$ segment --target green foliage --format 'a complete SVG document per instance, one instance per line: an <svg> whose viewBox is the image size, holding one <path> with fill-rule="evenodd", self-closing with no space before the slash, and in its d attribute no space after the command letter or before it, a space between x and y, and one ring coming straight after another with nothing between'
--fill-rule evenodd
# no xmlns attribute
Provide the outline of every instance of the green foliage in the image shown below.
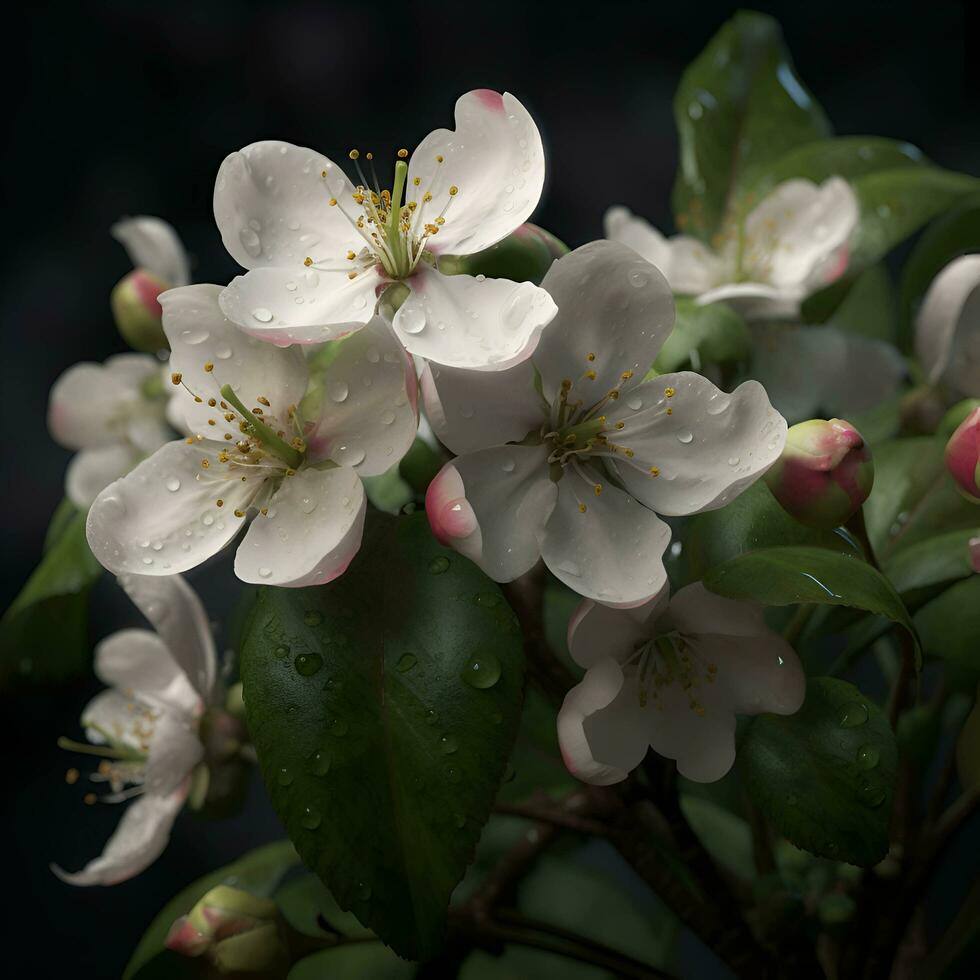
<svg viewBox="0 0 980 980"><path fill-rule="evenodd" d="M191 910L200 898L217 885L228 884L263 897L272 895L278 884L289 870L299 864L299 858L289 841L279 841L255 849L234 862L202 877L185 888L164 905L140 940L123 974L123 980L140 980L144 978L180 975L186 963L182 958L166 950L163 943L174 921Z"/></svg>
<svg viewBox="0 0 980 980"><path fill-rule="evenodd" d="M880 709L849 683L830 678L810 678L804 705L794 716L761 715L750 721L739 745L738 763L751 797L784 836L795 845L818 855L864 866L874 865L886 855L888 847L888 827L897 766L897 748L890 727Z"/></svg>
<svg viewBox="0 0 980 980"><path fill-rule="evenodd" d="M15 675L45 682L63 681L82 673L90 663L88 632L88 606L91 589L102 574L102 568L91 553L85 537L86 516L66 501L59 506L52 520L45 543L45 552L41 561L0 621L0 682L5 683Z"/></svg>
<svg viewBox="0 0 980 980"><path fill-rule="evenodd" d="M755 183L768 165L798 145L829 136L831 128L822 110L796 75L778 25L771 17L742 10L722 28L684 72L674 100L674 112L680 144L680 163L671 199L679 227L707 240L730 218L732 206Z"/></svg>
<svg viewBox="0 0 980 980"><path fill-rule="evenodd" d="M915 624L919 631L925 652L958 667L974 679L980 679L980 575L974 574L969 577L957 582L919 609L915 615Z"/></svg>
<svg viewBox="0 0 980 980"><path fill-rule="evenodd" d="M880 565L900 594L972 575L967 547L969 539L980 534L980 509L958 493L943 461L944 442L932 437L914 437L886 443L875 448L875 485L864 509L869 536Z"/></svg>
<svg viewBox="0 0 980 980"><path fill-rule="evenodd" d="M704 577L705 587L733 599L754 601L777 606L798 603L812 603L848 606L884 616L906 629L912 637L918 651L918 642L912 622L900 598L886 578L872 566L856 556L817 547L781 546L757 550L714 567Z"/></svg>
<svg viewBox="0 0 980 980"><path fill-rule="evenodd" d="M243 643L242 674L249 725L271 800L305 863L323 879L343 907L351 910L402 956L425 959L439 948L451 892L464 873L500 783L519 724L524 658L518 625L498 588L466 560L436 544L422 514L396 519L379 515L366 531L362 548L344 576L327 586L300 590L261 590Z"/></svg>
<svg viewBox="0 0 980 980"><path fill-rule="evenodd" d="M692 370L699 370L704 363L725 364L747 359L751 351L751 335L743 319L725 304L698 305L692 299L678 298L676 302L676 312L673 330L656 358L654 369L659 373L673 372L689 364Z"/></svg>

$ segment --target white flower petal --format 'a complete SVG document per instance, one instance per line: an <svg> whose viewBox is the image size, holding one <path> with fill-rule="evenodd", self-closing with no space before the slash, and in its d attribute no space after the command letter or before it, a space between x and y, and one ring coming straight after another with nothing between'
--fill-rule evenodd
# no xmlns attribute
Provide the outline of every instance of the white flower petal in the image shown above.
<svg viewBox="0 0 980 980"><path fill-rule="evenodd" d="M75 364L64 372L53 385L49 396L48 427L53 438L61 445L70 449L95 448L119 443L125 439L129 417L144 410L145 401L141 390L142 384L157 373L159 363L150 355L131 354L123 358L114 358L102 365L89 362Z"/></svg>
<svg viewBox="0 0 980 980"><path fill-rule="evenodd" d="M145 795L127 807L117 827L100 856L92 861L79 873L67 873L53 865L51 870L66 883L82 886L116 884L136 875L153 863L162 853L168 843L172 825L186 798L189 788L188 782L176 791L165 796Z"/></svg>
<svg viewBox="0 0 980 980"><path fill-rule="evenodd" d="M65 478L65 491L68 498L79 510L87 510L102 490L111 483L125 475L140 461L141 455L125 444L80 450L69 463Z"/></svg>
<svg viewBox="0 0 980 980"><path fill-rule="evenodd" d="M179 575L161 577L140 575L121 575L117 581L152 625L172 656L202 700L208 702L213 690L217 669L217 658L212 631L206 611L200 599L187 582Z"/></svg>
<svg viewBox="0 0 980 980"><path fill-rule="evenodd" d="M112 226L111 233L124 247L134 267L143 268L170 286L182 286L190 281L189 261L187 253L175 229L167 222L157 217L149 216L135 216L120 220Z"/></svg>
<svg viewBox="0 0 980 980"><path fill-rule="evenodd" d="M88 512L87 540L97 560L117 575L127 571L143 575L170 575L191 569L219 551L236 536L244 521L233 513L246 510L262 486L262 470L243 482L217 461L224 445L207 441L191 445L181 440L167 444L125 476L102 491ZM205 458L211 464L206 471L201 464ZM215 506L218 499L225 501L222 509Z"/></svg>
<svg viewBox="0 0 980 980"><path fill-rule="evenodd" d="M253 269L268 266L292 266L299 272L305 257L310 256L316 261L342 262L348 249L360 250L361 239L340 209L329 204L331 194L321 174L327 169L334 183L342 178L349 195L354 189L331 160L314 151L279 141L272 140L253 143L225 158L217 175L214 193L214 214L223 242L230 255L244 268Z"/></svg>
<svg viewBox="0 0 980 980"><path fill-rule="evenodd" d="M916 352L929 381L934 384L943 379L961 393L976 396L980 395L980 254L963 255L950 263L934 278L925 296L917 316L915 342ZM952 356L958 348L960 357Z"/></svg>
<svg viewBox="0 0 980 980"><path fill-rule="evenodd" d="M670 539L670 528L648 509L612 485L604 482L601 494L595 494L593 482L574 471L567 471L558 484L558 501L547 522L541 549L543 559L552 573L580 595L606 605L633 606L647 602L662 589L667 581L662 556Z"/></svg>
<svg viewBox="0 0 980 980"><path fill-rule="evenodd" d="M146 761L143 768L143 785L147 793L157 795L168 795L179 788L204 756L204 749L198 733L197 721L181 713L164 711L148 723L154 727Z"/></svg>
<svg viewBox="0 0 980 980"><path fill-rule="evenodd" d="M343 466L324 470L304 468L285 480L270 502L267 515L259 515L252 523L236 554L235 571L239 579L248 582L280 586L299 587L324 584L342 575L360 548L366 509L366 499L360 479L353 469Z"/></svg>
<svg viewBox="0 0 980 980"><path fill-rule="evenodd" d="M407 282L412 290L392 319L394 330L408 351L442 365L479 371L500 371L519 363L531 355L537 346L542 330L554 317L557 309L551 297L545 290L530 283L516 283L503 279L488 279L463 275L447 276L429 267L421 267Z"/></svg>
<svg viewBox="0 0 980 980"><path fill-rule="evenodd" d="M674 307L671 291L663 275L627 245L599 240L581 247L554 262L542 283L560 309L543 334L532 360L541 374L545 397L553 403L565 378L573 382L569 400L585 399L587 405L621 382L623 372L634 371L636 384L644 376L673 327ZM582 377L589 370L596 372L594 380Z"/></svg>
<svg viewBox="0 0 980 980"><path fill-rule="evenodd" d="M746 320L755 320L789 318L797 317L801 302L807 292L804 287L797 285L779 287L764 283L754 282L741 282L720 285L697 296L697 305L709 305L715 303L725 303Z"/></svg>
<svg viewBox="0 0 980 980"><path fill-rule="evenodd" d="M643 760L649 747L649 713L641 707L637 690L625 677L619 664L610 657L599 660L588 669L582 681L568 692L558 715L557 729L560 748L567 768L576 778L594 785L610 785L624 780Z"/></svg>
<svg viewBox="0 0 980 980"><path fill-rule="evenodd" d="M662 272L670 282L670 245L664 236L644 219L633 214L627 207L615 206L607 210L604 217L604 232L607 239L627 245Z"/></svg>
<svg viewBox="0 0 980 980"><path fill-rule="evenodd" d="M685 235L677 235L669 239L670 252L669 265L669 272L665 272L673 290L678 294L699 296L729 277L734 276L734 269L727 254L719 255L712 251L697 238Z"/></svg>
<svg viewBox="0 0 980 980"><path fill-rule="evenodd" d="M374 315L378 293L387 283L374 266L361 272L352 280L347 268L324 270L297 268L258 268L234 279L222 292L219 300L221 309L228 318L253 337L280 346L318 343L341 339L361 328Z"/></svg>
<svg viewBox="0 0 980 980"><path fill-rule="evenodd" d="M526 221L538 203L544 182L544 155L540 134L529 113L514 96L484 89L468 92L458 99L455 108L456 131L438 129L427 136L414 151L409 165L408 196L421 202L423 193L432 193L431 202L420 204L419 224L433 222L450 200L445 223L426 245L432 251L441 254L472 254L495 244ZM450 198L449 187L458 186L458 194Z"/></svg>
<svg viewBox="0 0 980 980"><path fill-rule="evenodd" d="M143 629L124 629L112 634L99 643L95 651L95 671L100 680L132 699L165 705L190 717L200 714L203 702L161 638L151 631Z"/></svg>
<svg viewBox="0 0 980 980"><path fill-rule="evenodd" d="M780 184L750 212L745 221L744 267L747 277L779 287L807 287L807 292L827 283L813 280L817 269L827 269L826 260L846 243L858 220L859 210L857 200L848 182L838 177L832 177L819 186L805 179L791 179Z"/></svg>
<svg viewBox="0 0 980 980"><path fill-rule="evenodd" d="M478 372L426 364L420 379L426 414L437 436L453 453L460 454L510 442L520 441L533 429L539 428L548 410L534 386L534 367L529 359L505 371L493 372Z"/></svg>
<svg viewBox="0 0 980 980"><path fill-rule="evenodd" d="M113 688L101 691L90 700L81 713L80 721L88 740L96 744L110 744L118 748L127 748L143 754L152 740L153 730L144 727L145 715L158 711L147 702L137 702L134 691L126 693Z"/></svg>
<svg viewBox="0 0 980 980"><path fill-rule="evenodd" d="M581 666L587 668L608 657L623 663L633 654L638 644L652 637L654 623L667 607L670 587L666 581L657 595L643 605L627 608L615 608L599 604L589 599L583 601L576 609L568 622L568 648L573 660Z"/></svg>
<svg viewBox="0 0 980 980"><path fill-rule="evenodd" d="M779 458L786 439L786 422L771 406L762 386L753 381L745 382L729 395L723 392L701 375L686 371L661 376L630 391L608 415L611 422L622 421L626 426L615 433L616 442L634 452L630 460L617 453L615 467L626 488L648 507L664 515L687 515L721 507L748 487Z"/></svg>
<svg viewBox="0 0 980 980"><path fill-rule="evenodd" d="M412 445L417 431L417 383L413 364L385 321L376 316L360 332L342 342L336 356L323 373L319 419L306 437L309 461L332 459L339 464L354 467L362 477L383 474L399 461Z"/></svg>
<svg viewBox="0 0 980 980"><path fill-rule="evenodd" d="M733 600L709 591L700 581L683 587L670 599L668 613L671 629L675 629L689 637L698 634L714 634L743 637L766 637L773 634L765 622L763 606L750 602Z"/></svg>
<svg viewBox="0 0 980 980"><path fill-rule="evenodd" d="M461 456L445 467L430 485L426 499L427 516L434 533L439 540L450 544L477 564L485 573L498 582L511 581L532 568L540 556L540 545L545 523L554 506L556 489L548 474L547 446L499 446Z"/></svg>
<svg viewBox="0 0 980 980"><path fill-rule="evenodd" d="M200 284L169 291L161 296L164 329L171 346L170 370L181 375L183 383L180 389L185 395L181 408L187 426L193 433L217 440L229 432L235 440L241 439L238 416L229 421L220 406L222 385L231 384L236 394L248 408L259 406L258 397L265 397L271 404L262 410L282 423L288 421L288 408L299 403L306 389L308 370L302 351L297 348L281 349L244 334L223 315L218 302L223 288L217 285ZM219 403L211 407L209 399Z"/></svg>

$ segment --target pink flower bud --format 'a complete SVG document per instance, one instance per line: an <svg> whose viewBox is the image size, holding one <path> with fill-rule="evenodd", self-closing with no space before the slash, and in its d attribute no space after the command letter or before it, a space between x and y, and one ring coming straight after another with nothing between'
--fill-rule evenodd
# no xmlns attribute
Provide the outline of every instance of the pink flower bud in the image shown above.
<svg viewBox="0 0 980 980"><path fill-rule="evenodd" d="M154 353L167 347L167 341L162 328L162 309L158 298L161 293L169 289L170 285L142 268L137 268L122 278L113 289L110 298L110 304L117 328L125 341L134 349Z"/></svg>
<svg viewBox="0 0 980 980"><path fill-rule="evenodd" d="M948 441L945 451L946 467L962 492L972 500L980 500L980 406L972 410L956 429Z"/></svg>
<svg viewBox="0 0 980 980"><path fill-rule="evenodd" d="M829 529L843 524L860 508L871 492L874 479L874 466L870 451L860 434L849 422L837 419L805 421L789 428L783 455L765 476L767 484L781 506L798 521L809 526Z"/></svg>

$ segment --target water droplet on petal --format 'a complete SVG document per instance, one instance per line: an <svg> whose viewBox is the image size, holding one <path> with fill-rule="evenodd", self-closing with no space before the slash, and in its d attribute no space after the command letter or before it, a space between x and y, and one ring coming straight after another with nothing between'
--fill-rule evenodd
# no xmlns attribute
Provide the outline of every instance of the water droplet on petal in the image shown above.
<svg viewBox="0 0 980 980"><path fill-rule="evenodd" d="M251 313L252 317L257 321L261 323L268 323L272 321L273 317L273 313L268 309L263 307L252 309Z"/></svg>
<svg viewBox="0 0 980 980"><path fill-rule="evenodd" d="M329 383L327 387L329 397L335 402L340 403L347 399L349 392L349 388L348 384L342 381L335 381Z"/></svg>
<svg viewBox="0 0 980 980"><path fill-rule="evenodd" d="M426 327L426 318L424 310L420 305L413 304L404 306L399 312L398 321L399 328L410 335L418 334Z"/></svg>
<svg viewBox="0 0 980 980"><path fill-rule="evenodd" d="M268 578L272 575L272 570L267 567L261 567L258 569L258 573L261 578Z"/></svg>
<svg viewBox="0 0 980 980"><path fill-rule="evenodd" d="M180 489L181 484L180 479L172 475L167 478L165 484L168 491L175 492Z"/></svg>
<svg viewBox="0 0 980 980"><path fill-rule="evenodd" d="M677 434L677 438L680 443L685 444L690 444L693 440L693 434L689 431L685 430Z"/></svg>
<svg viewBox="0 0 980 980"><path fill-rule="evenodd" d="M649 273L640 269L634 269L629 272L628 277L630 284L636 288L641 288L645 286L649 283L650 279Z"/></svg>
<svg viewBox="0 0 980 980"><path fill-rule="evenodd" d="M259 236L254 229L246 227L239 232L239 238L242 245L248 254L254 258L259 256L261 252L261 244Z"/></svg>

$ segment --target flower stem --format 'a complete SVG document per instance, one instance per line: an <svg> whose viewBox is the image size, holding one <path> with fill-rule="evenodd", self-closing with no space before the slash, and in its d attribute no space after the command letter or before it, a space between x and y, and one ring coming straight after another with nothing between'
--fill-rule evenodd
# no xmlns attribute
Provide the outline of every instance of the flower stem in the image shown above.
<svg viewBox="0 0 980 980"><path fill-rule="evenodd" d="M302 453L287 443L280 437L263 421L256 415L248 410L232 389L231 384L226 384L221 387L222 398L232 405L243 418L246 424L254 435L271 452L293 469L299 468L304 458Z"/></svg>

